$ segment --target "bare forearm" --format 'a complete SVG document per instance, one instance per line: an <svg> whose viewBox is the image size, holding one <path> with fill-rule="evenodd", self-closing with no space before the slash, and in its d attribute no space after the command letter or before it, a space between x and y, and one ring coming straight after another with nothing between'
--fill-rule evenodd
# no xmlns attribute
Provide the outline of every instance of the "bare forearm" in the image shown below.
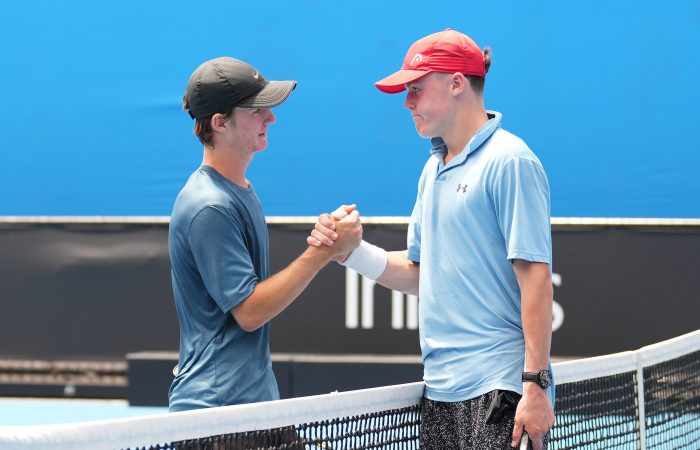
<svg viewBox="0 0 700 450"><path fill-rule="evenodd" d="M553 293L549 268L548 264L521 262L514 262L514 266L521 290L522 312L522 322L525 342L526 358L526 371L537 371L547 368L550 356Z"/></svg>
<svg viewBox="0 0 700 450"><path fill-rule="evenodd" d="M548 264L531 262L520 260L513 260L513 266L521 292L522 321L525 344L525 372L536 372L548 368L551 340L552 307L553 297L550 269ZM533 448L538 449L543 448L543 437L552 426L554 422L554 416L551 402L547 390L532 382L524 382L523 389L523 396L517 406L515 421L512 437L512 445L517 446L523 431L527 431L532 440Z"/></svg>
<svg viewBox="0 0 700 450"><path fill-rule="evenodd" d="M300 256L284 269L266 280L257 284L254 291L250 296L231 311L234 317L242 328L247 331L253 331L266 323L277 315L296 299L318 273L331 259L331 255L322 249L309 247Z"/></svg>
<svg viewBox="0 0 700 450"><path fill-rule="evenodd" d="M419 285L419 265L411 261L407 257L407 251L398 251L388 252L387 267L377 280L378 283L390 289L413 295L418 295Z"/></svg>
<svg viewBox="0 0 700 450"><path fill-rule="evenodd" d="M231 310L231 314L243 329L250 332L258 328L273 318L294 301L316 275L334 256L347 254L357 247L361 240L362 229L359 219L359 213L353 211L336 224L338 239L333 249L327 246L317 247L308 247L301 256L294 261L286 268L263 282L258 283L252 294L237 306Z"/></svg>
<svg viewBox="0 0 700 450"><path fill-rule="evenodd" d="M551 324L552 322L551 301L548 306L544 296L535 295L531 296L523 296L523 327L525 339L526 355L526 371L539 371L547 368L550 358L551 336Z"/></svg>

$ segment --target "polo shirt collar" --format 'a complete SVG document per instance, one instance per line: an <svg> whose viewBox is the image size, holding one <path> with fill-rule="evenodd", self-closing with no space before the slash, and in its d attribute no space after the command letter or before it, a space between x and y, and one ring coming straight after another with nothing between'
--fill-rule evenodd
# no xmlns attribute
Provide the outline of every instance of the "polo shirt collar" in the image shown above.
<svg viewBox="0 0 700 450"><path fill-rule="evenodd" d="M462 152L450 161L449 166L461 164L468 156L479 148L501 125L502 114L496 111L487 110L486 112L489 119L477 132L466 145ZM444 140L440 137L431 138L431 147L430 152L438 158L442 165L444 157L447 153L447 148Z"/></svg>

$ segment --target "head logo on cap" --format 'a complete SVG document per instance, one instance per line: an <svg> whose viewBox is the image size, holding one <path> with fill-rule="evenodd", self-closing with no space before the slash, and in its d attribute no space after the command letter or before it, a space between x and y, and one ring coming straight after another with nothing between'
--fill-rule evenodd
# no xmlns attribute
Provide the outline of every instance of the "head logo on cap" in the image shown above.
<svg viewBox="0 0 700 450"><path fill-rule="evenodd" d="M421 53L417 53L413 58L410 63L409 66L412 67L422 62L423 58L422 54Z"/></svg>

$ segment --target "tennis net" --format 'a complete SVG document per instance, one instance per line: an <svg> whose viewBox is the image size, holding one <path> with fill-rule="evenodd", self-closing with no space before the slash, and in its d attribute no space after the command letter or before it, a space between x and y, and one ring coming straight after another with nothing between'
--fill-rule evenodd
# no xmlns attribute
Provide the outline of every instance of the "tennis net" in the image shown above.
<svg viewBox="0 0 700 450"><path fill-rule="evenodd" d="M424 385L417 383L277 401L118 420L64 425L0 428L0 449L26 450L35 449L178 449L226 450L234 449L417 449L420 429L420 406ZM550 435L549 449L698 449L700 440L700 330L692 333L635 351L554 364L557 398L555 411L557 422Z"/></svg>
<svg viewBox="0 0 700 450"><path fill-rule="evenodd" d="M700 330L634 351L555 364L554 371L556 382L556 424L551 433L550 449L617 449L621 450L656 449L696 450L700 448Z"/></svg>

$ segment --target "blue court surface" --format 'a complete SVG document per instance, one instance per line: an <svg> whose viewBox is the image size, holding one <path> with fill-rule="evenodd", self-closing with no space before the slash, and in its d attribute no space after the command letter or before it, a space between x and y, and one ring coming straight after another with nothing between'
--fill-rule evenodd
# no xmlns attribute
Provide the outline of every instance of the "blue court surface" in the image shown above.
<svg viewBox="0 0 700 450"><path fill-rule="evenodd" d="M0 398L0 426L61 424L97 420L107 420L164 413L169 410L165 407L138 407L130 406L126 400L55 399L19 398Z"/></svg>

